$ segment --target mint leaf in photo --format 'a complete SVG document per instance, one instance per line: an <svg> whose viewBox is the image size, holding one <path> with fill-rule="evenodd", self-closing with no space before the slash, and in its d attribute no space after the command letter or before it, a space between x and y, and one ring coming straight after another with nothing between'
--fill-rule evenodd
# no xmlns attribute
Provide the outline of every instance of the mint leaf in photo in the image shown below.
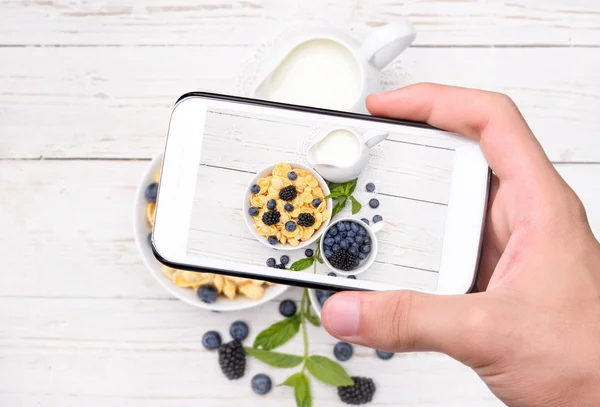
<svg viewBox="0 0 600 407"><path fill-rule="evenodd" d="M347 182L344 187L345 195L350 196L354 191L356 187L358 178L353 180L348 182Z"/></svg>
<svg viewBox="0 0 600 407"><path fill-rule="evenodd" d="M310 388L310 384L307 377L304 373L301 373L297 379L295 385L295 396L297 407L312 407L312 400Z"/></svg>
<svg viewBox="0 0 600 407"><path fill-rule="evenodd" d="M275 323L258 334L253 343L253 348L261 348L264 350L271 350L277 348L285 343L298 333L300 326L301 319L300 318L300 313Z"/></svg>
<svg viewBox="0 0 600 407"><path fill-rule="evenodd" d="M344 197L339 200L334 207L332 213L331 218L335 217L339 212L343 210L346 204L347 198L345 195Z"/></svg>
<svg viewBox="0 0 600 407"><path fill-rule="evenodd" d="M327 384L334 386L349 386L353 385L353 381L340 364L325 357L317 355L314 355L309 357L306 363L306 366L309 372L317 379Z"/></svg>
<svg viewBox="0 0 600 407"><path fill-rule="evenodd" d="M248 355L252 356L261 361L271 366L279 368L290 368L295 367L299 365L304 361L303 357L294 355L256 349L248 347L244 348Z"/></svg>
<svg viewBox="0 0 600 407"><path fill-rule="evenodd" d="M290 270L295 271L300 271L309 268L313 263L315 259L314 255L313 257L304 258L299 260L295 262L290 266Z"/></svg>
<svg viewBox="0 0 600 407"><path fill-rule="evenodd" d="M362 206L353 196L350 196L349 199L351 200L352 204L352 213L353 215L357 213L361 210Z"/></svg>
<svg viewBox="0 0 600 407"><path fill-rule="evenodd" d="M297 382L298 382L299 377L303 375L302 371L294 374L289 377L281 384L278 386L284 386L295 387Z"/></svg>

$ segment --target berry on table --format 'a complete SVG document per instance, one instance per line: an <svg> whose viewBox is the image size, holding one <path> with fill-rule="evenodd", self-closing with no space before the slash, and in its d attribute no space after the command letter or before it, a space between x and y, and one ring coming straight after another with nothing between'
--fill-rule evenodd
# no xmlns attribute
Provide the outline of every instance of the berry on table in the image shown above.
<svg viewBox="0 0 600 407"><path fill-rule="evenodd" d="M305 250L305 256L308 257L312 257L314 255L314 251L310 248Z"/></svg>
<svg viewBox="0 0 600 407"><path fill-rule="evenodd" d="M329 260L330 263L334 268L346 271L349 271L355 268L356 257L351 254L346 250L341 249L336 251L335 251Z"/></svg>
<svg viewBox="0 0 600 407"><path fill-rule="evenodd" d="M366 187L367 192L374 192L375 190L375 185L372 183L368 183L367 182Z"/></svg>
<svg viewBox="0 0 600 407"><path fill-rule="evenodd" d="M356 276L352 275L351 275L346 278L356 280Z"/></svg>
<svg viewBox="0 0 600 407"><path fill-rule="evenodd" d="M234 340L231 342L221 345L219 349L219 365L223 374L230 380L235 380L244 376L246 363L246 355L241 342Z"/></svg>
<svg viewBox="0 0 600 407"><path fill-rule="evenodd" d="M215 331L208 331L203 335L202 342L203 347L208 350L212 350L217 349L220 347L221 343L221 337L219 333Z"/></svg>
<svg viewBox="0 0 600 407"><path fill-rule="evenodd" d="M294 200L297 196L297 191L295 187L296 186L290 185L283 188L279 191L279 198L285 201L290 201Z"/></svg>
<svg viewBox="0 0 600 407"><path fill-rule="evenodd" d="M280 221L280 216L281 216L280 212L276 211L277 210L274 210L263 213L262 220L264 224L270 226L276 224Z"/></svg>
<svg viewBox="0 0 600 407"><path fill-rule="evenodd" d="M287 203L284 205L284 209L288 212L290 212L294 210L294 206L292 204L288 203Z"/></svg>
<svg viewBox="0 0 600 407"><path fill-rule="evenodd" d="M300 213L298 217L298 224L303 227L309 227L314 225L315 221L315 219L313 215L309 213Z"/></svg>
<svg viewBox="0 0 600 407"><path fill-rule="evenodd" d="M375 215L373 218L373 222L376 223L377 223L383 220L382 216L380 215Z"/></svg>
<svg viewBox="0 0 600 407"><path fill-rule="evenodd" d="M315 198L312 202L312 206L315 208L317 208L321 203L322 202L321 199L317 198Z"/></svg>
<svg viewBox="0 0 600 407"><path fill-rule="evenodd" d="M272 210L274 210L275 209L277 204L276 205L276 200L272 199L271 199L267 201L267 209Z"/></svg>
<svg viewBox="0 0 600 407"><path fill-rule="evenodd" d="M269 393L272 387L271 379L267 375L263 374L257 374L252 378L251 383L252 390L259 395L263 395Z"/></svg>
<svg viewBox="0 0 600 407"><path fill-rule="evenodd" d="M197 295L202 302L207 303L212 303L216 301L218 296L218 291L213 285L207 284L200 286L197 291Z"/></svg>
<svg viewBox="0 0 600 407"><path fill-rule="evenodd" d="M276 236L269 236L267 240L268 240L268 243L272 245L276 245L278 242L278 240Z"/></svg>
<svg viewBox="0 0 600 407"><path fill-rule="evenodd" d="M286 265L288 264L290 260L289 256L285 255L282 255L280 258L280 263L284 265Z"/></svg>
<svg viewBox="0 0 600 407"><path fill-rule="evenodd" d="M368 225L370 224L369 220L365 218L362 218L361 221Z"/></svg>
<svg viewBox="0 0 600 407"><path fill-rule="evenodd" d="M285 223L285 229L290 232L294 232L292 231L296 230L296 223L293 221L289 221Z"/></svg>
<svg viewBox="0 0 600 407"><path fill-rule="evenodd" d="M386 352L378 350L376 350L376 353L379 358L383 360L387 360L391 359L394 355L394 353L390 352Z"/></svg>
<svg viewBox="0 0 600 407"><path fill-rule="evenodd" d="M252 194L257 194L259 193L261 189L259 185L255 184L251 186L250 190Z"/></svg>
<svg viewBox="0 0 600 407"><path fill-rule="evenodd" d="M291 300L287 299L281 302L279 306L279 312L285 317L290 317L294 315L296 313L297 309L295 302Z"/></svg>
<svg viewBox="0 0 600 407"><path fill-rule="evenodd" d="M327 299L328 299L336 293L333 291L328 291L316 290L315 293L317 297L317 299L321 307L323 307L323 306Z"/></svg>
<svg viewBox="0 0 600 407"><path fill-rule="evenodd" d="M297 179L297 173L293 171L288 172L288 176L287 174L289 180L293 181Z"/></svg>
<svg viewBox="0 0 600 407"><path fill-rule="evenodd" d="M285 269L285 265L283 264L279 264L277 265L273 268L280 269Z"/></svg>
<svg viewBox="0 0 600 407"><path fill-rule="evenodd" d="M337 277L337 275L333 272L329 272L328 275L329 276L333 277Z"/></svg>
<svg viewBox="0 0 600 407"><path fill-rule="evenodd" d="M153 182L147 186L144 192L144 195L147 202L152 203L156 202L159 184L155 182Z"/></svg>
<svg viewBox="0 0 600 407"><path fill-rule="evenodd" d="M353 347L349 343L343 342L339 342L334 346L334 350L333 352L336 359L340 361L346 361L350 359L352 357L353 353Z"/></svg>
<svg viewBox="0 0 600 407"><path fill-rule="evenodd" d="M266 265L269 267L274 267L276 264L276 260L273 258L268 258L266 262Z"/></svg>
<svg viewBox="0 0 600 407"><path fill-rule="evenodd" d="M379 201L376 199L374 198L369 201L369 206L374 209L379 207Z"/></svg>
<svg viewBox="0 0 600 407"><path fill-rule="evenodd" d="M247 338L249 331L248 325L245 322L241 321L235 321L230 327L230 328L229 332L233 339L240 341L242 341Z"/></svg>
<svg viewBox="0 0 600 407"><path fill-rule="evenodd" d="M248 211L249 215L255 217L253 216L257 216L259 213L259 212L258 208L254 207L250 207Z"/></svg>
<svg viewBox="0 0 600 407"><path fill-rule="evenodd" d="M341 401L347 404L354 405L366 404L372 401L376 388L372 379L368 378L352 376L351 378L354 383L352 386L338 386L338 395Z"/></svg>

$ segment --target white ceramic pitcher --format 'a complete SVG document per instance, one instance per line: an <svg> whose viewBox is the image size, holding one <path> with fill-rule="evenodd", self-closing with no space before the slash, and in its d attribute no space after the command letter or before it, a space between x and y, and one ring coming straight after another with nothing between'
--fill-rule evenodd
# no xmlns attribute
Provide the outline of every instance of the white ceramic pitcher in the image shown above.
<svg viewBox="0 0 600 407"><path fill-rule="evenodd" d="M323 28L306 32L290 32L279 40L268 57L259 69L254 94L255 98L331 109L366 113L365 99L367 95L380 90L380 71L405 50L416 39L416 32L409 20L400 20L376 29L362 44L336 29ZM281 92L282 85L286 90Z"/></svg>
<svg viewBox="0 0 600 407"><path fill-rule="evenodd" d="M356 179L367 164L369 159L369 150L376 145L380 143L388 137L389 133L377 130L371 130L361 133L356 129L349 127L331 126L323 129L316 141L309 148L307 156L310 166L316 170L325 180L332 182L341 183ZM355 159L350 162L346 165L340 165L326 159L320 159L317 150L319 147L319 143L334 132L340 130L344 130L353 135L358 145L358 152Z"/></svg>

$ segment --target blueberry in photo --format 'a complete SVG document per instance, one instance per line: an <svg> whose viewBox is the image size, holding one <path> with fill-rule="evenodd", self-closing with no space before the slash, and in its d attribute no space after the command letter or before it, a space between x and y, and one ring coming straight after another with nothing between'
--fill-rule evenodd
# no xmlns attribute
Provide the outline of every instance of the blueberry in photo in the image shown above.
<svg viewBox="0 0 600 407"><path fill-rule="evenodd" d="M203 335L202 342L203 347L208 350L212 350L217 349L220 347L221 343L221 337L219 333L215 331L208 331Z"/></svg>
<svg viewBox="0 0 600 407"><path fill-rule="evenodd" d="M255 217L253 216L257 216L259 213L259 212L258 208L254 207L250 207L248 211L249 215Z"/></svg>
<svg viewBox="0 0 600 407"><path fill-rule="evenodd" d="M332 246L335 242L333 238L325 238L324 241L324 245L327 246Z"/></svg>
<svg viewBox="0 0 600 407"><path fill-rule="evenodd" d="M330 236L336 236L338 233L338 229L335 225L333 226L329 229L328 233L332 235Z"/></svg>
<svg viewBox="0 0 600 407"><path fill-rule="evenodd" d="M317 198L315 198L312 202L312 206L315 208L317 208L321 203L322 202L321 199Z"/></svg>
<svg viewBox="0 0 600 407"><path fill-rule="evenodd" d="M306 249L305 252L305 256L308 257L312 257L314 253L312 249Z"/></svg>
<svg viewBox="0 0 600 407"><path fill-rule="evenodd" d="M345 231L345 223L343 222L339 222L337 225L338 231L341 232Z"/></svg>
<svg viewBox="0 0 600 407"><path fill-rule="evenodd" d="M278 240L276 236L269 236L267 240L268 240L268 243L272 245L276 245L278 242Z"/></svg>
<svg viewBox="0 0 600 407"><path fill-rule="evenodd" d="M273 199L269 199L267 203L267 208L270 210L274 210L276 207L276 201Z"/></svg>
<svg viewBox="0 0 600 407"><path fill-rule="evenodd" d="M266 262L266 265L269 267L274 267L276 264L276 260L273 258L268 258Z"/></svg>
<svg viewBox="0 0 600 407"><path fill-rule="evenodd" d="M294 210L294 206L292 204L288 203L287 203L284 205L284 209L288 212L290 212Z"/></svg>
<svg viewBox="0 0 600 407"><path fill-rule="evenodd" d="M352 356L353 354L353 347L349 343L343 342L338 342L334 347L334 355L337 360L341 361L345 361L349 360Z"/></svg>
<svg viewBox="0 0 600 407"><path fill-rule="evenodd" d="M343 238L341 238L343 237L339 234L334 237L334 244L338 243L339 244Z"/></svg>
<svg viewBox="0 0 600 407"><path fill-rule="evenodd" d="M365 239L364 238L362 235L358 235L354 240L358 245L359 243L359 245L363 243Z"/></svg>
<svg viewBox="0 0 600 407"><path fill-rule="evenodd" d="M152 203L156 202L158 190L159 185L155 181L147 186L144 192L145 200L146 198L147 202Z"/></svg>
<svg viewBox="0 0 600 407"><path fill-rule="evenodd" d="M364 239L364 244L369 245L371 242L371 240L369 236L365 236Z"/></svg>
<svg viewBox="0 0 600 407"><path fill-rule="evenodd" d="M208 284L204 285L201 285L198 289L197 294L200 300L205 303L212 303L216 301L218 296L218 292L216 288L212 285Z"/></svg>
<svg viewBox="0 0 600 407"><path fill-rule="evenodd" d="M296 180L297 178L297 173L293 171L289 171L291 172L288 172L288 179L292 181Z"/></svg>
<svg viewBox="0 0 600 407"><path fill-rule="evenodd" d="M337 277L337 275L333 272L329 272L328 275L329 276L333 277Z"/></svg>
<svg viewBox="0 0 600 407"><path fill-rule="evenodd" d="M370 224L369 220L365 218L362 218L361 221L368 225Z"/></svg>
<svg viewBox="0 0 600 407"><path fill-rule="evenodd" d="M250 190L252 194L258 194L260 191L260 186L256 184L255 184L251 186Z"/></svg>
<svg viewBox="0 0 600 407"><path fill-rule="evenodd" d="M319 303L322 308L324 304L327 300L328 299L336 293L332 291L328 291L316 290L315 292Z"/></svg>
<svg viewBox="0 0 600 407"><path fill-rule="evenodd" d="M374 198L369 201L369 206L374 209L379 207L379 201L376 199Z"/></svg>
<svg viewBox="0 0 600 407"><path fill-rule="evenodd" d="M330 249L326 248L324 252L325 253L325 257L328 259L333 255L333 251Z"/></svg>
<svg viewBox="0 0 600 407"><path fill-rule="evenodd" d="M285 317L290 317L296 314L297 308L295 302L291 300L287 299L281 302L279 306L279 312Z"/></svg>
<svg viewBox="0 0 600 407"><path fill-rule="evenodd" d="M367 233L365 229L364 228L360 228L358 232L356 233L360 236L365 236ZM368 225L368 220L367 223Z"/></svg>
<svg viewBox="0 0 600 407"><path fill-rule="evenodd" d="M379 358L383 360L387 360L391 359L394 355L394 353L381 351L380 350L376 350L376 353Z"/></svg>
<svg viewBox="0 0 600 407"><path fill-rule="evenodd" d="M359 244L355 241L351 244L351 248L355 248L357 250L361 249L360 248Z"/></svg>
<svg viewBox="0 0 600 407"><path fill-rule="evenodd" d="M332 251L334 252L340 249L341 248L340 244L337 243L332 246Z"/></svg>
<svg viewBox="0 0 600 407"><path fill-rule="evenodd" d="M267 375L263 374L256 374L251 380L251 385L252 389L255 393L259 395L263 395L269 393L272 388L272 384L271 380Z"/></svg>
<svg viewBox="0 0 600 407"><path fill-rule="evenodd" d="M375 190L375 186L372 182L366 184L366 188L367 192L374 192Z"/></svg>
<svg viewBox="0 0 600 407"><path fill-rule="evenodd" d="M377 223L383 220L382 216L380 215L375 215L373 218L373 222L376 223Z"/></svg>
<svg viewBox="0 0 600 407"><path fill-rule="evenodd" d="M351 231L355 233L357 233L360 227L359 225L353 222L352 222L350 226Z"/></svg>
<svg viewBox="0 0 600 407"><path fill-rule="evenodd" d="M285 265L283 264L279 264L274 267L277 269L285 269Z"/></svg>
<svg viewBox="0 0 600 407"><path fill-rule="evenodd" d="M285 229L290 232L294 232L292 231L296 230L296 223L293 221L287 221L285 225Z"/></svg>
<svg viewBox="0 0 600 407"><path fill-rule="evenodd" d="M357 248L353 247L352 247L347 251L350 251L348 252L354 256L358 256L359 250Z"/></svg>
<svg viewBox="0 0 600 407"><path fill-rule="evenodd" d="M346 278L351 279L352 279L356 280L356 276L355 275L351 275Z"/></svg>
<svg viewBox="0 0 600 407"><path fill-rule="evenodd" d="M343 240L339 243L339 244L342 249L348 249L349 245L347 241L345 239Z"/></svg>
<svg viewBox="0 0 600 407"><path fill-rule="evenodd" d="M236 321L230 326L230 330L229 331L232 338L238 340L238 341L242 341L247 338L249 331L248 325L245 322L241 321Z"/></svg>
<svg viewBox="0 0 600 407"><path fill-rule="evenodd" d="M361 252L365 253L369 253L371 251L371 247L370 246L365 244L361 248Z"/></svg>
<svg viewBox="0 0 600 407"><path fill-rule="evenodd" d="M280 257L280 263L284 265L286 265L288 264L290 260L289 256L285 255L284 255Z"/></svg>
<svg viewBox="0 0 600 407"><path fill-rule="evenodd" d="M364 260L369 256L366 253L360 252L358 254L358 259L360 260Z"/></svg>
<svg viewBox="0 0 600 407"><path fill-rule="evenodd" d="M347 237L352 238L356 236L356 232L355 232L351 230L347 232Z"/></svg>

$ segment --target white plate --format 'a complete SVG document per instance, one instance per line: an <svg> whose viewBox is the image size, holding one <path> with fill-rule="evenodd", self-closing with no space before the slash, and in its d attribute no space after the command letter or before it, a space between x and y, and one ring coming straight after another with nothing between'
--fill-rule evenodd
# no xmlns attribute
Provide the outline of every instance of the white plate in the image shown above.
<svg viewBox="0 0 600 407"><path fill-rule="evenodd" d="M153 159L144 174L136 191L133 216L134 224L134 235L139 252L146 267L154 277L167 291L180 300L198 308L216 311L236 311L255 307L271 300L285 292L290 287L285 285L276 285L266 288L264 296L259 300L251 300L240 294L233 301L221 296L214 303L208 304L200 301L193 289L175 286L161 271L162 264L157 261L147 240L148 235L151 230L146 218L147 203L144 196L145 188L155 180L156 175L160 169L162 158L162 154Z"/></svg>

